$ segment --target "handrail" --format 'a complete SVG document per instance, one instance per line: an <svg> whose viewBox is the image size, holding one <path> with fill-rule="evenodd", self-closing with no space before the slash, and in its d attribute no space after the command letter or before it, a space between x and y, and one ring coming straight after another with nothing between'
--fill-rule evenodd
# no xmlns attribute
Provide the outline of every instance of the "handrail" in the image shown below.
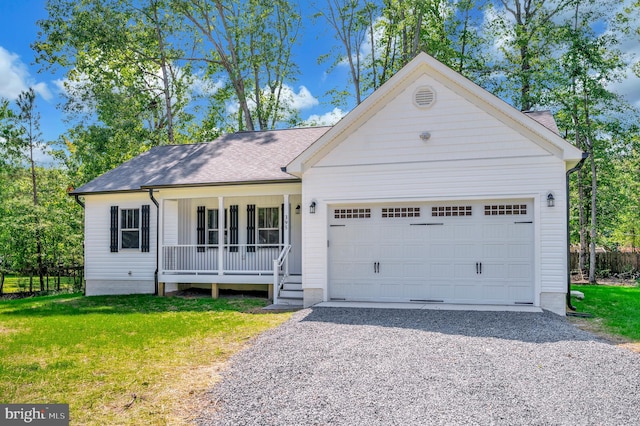
<svg viewBox="0 0 640 426"><path fill-rule="evenodd" d="M218 274L235 273L242 272L271 274L273 269L273 260L282 253L285 245L277 244L224 244L222 254L218 253L221 245L213 244L175 244L175 245L162 245L162 265L161 269L163 273L169 272L173 273L182 271L205 272Z"/></svg>
<svg viewBox="0 0 640 426"><path fill-rule="evenodd" d="M277 304L278 300L278 294L283 282L288 275L288 270L283 271L282 279L279 279L279 273L282 266L286 261L291 249L291 245L285 245L282 250L278 258L273 261L273 305Z"/></svg>
<svg viewBox="0 0 640 426"><path fill-rule="evenodd" d="M282 265L285 259L285 256L287 256L291 249L291 245L286 245L281 252L278 258L277 259L279 266L283 266Z"/></svg>

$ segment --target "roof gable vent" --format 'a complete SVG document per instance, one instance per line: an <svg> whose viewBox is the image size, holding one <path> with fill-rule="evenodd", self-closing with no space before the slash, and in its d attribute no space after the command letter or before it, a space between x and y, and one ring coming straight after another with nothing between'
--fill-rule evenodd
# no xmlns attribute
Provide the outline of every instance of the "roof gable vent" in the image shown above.
<svg viewBox="0 0 640 426"><path fill-rule="evenodd" d="M436 98L436 94L434 90L429 86L422 86L417 88L414 94L413 101L415 106L421 109L426 109L431 107L435 102Z"/></svg>

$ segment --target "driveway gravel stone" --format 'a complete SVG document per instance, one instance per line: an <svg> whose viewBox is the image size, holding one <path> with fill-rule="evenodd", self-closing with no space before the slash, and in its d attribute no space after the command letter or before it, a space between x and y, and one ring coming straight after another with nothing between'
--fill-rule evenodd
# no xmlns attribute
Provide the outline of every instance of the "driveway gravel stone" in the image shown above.
<svg viewBox="0 0 640 426"><path fill-rule="evenodd" d="M289 322L258 337L249 347L233 357L221 381L210 393L210 402L197 421L201 425L548 425L640 425L640 354L603 342L591 334L576 328L564 318L548 313L481 312L340 308L312 308L297 312Z"/></svg>

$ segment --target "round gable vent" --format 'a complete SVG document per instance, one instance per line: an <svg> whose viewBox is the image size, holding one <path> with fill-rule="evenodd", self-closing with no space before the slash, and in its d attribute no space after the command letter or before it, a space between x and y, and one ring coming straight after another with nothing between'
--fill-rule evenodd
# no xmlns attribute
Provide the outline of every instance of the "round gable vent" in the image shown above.
<svg viewBox="0 0 640 426"><path fill-rule="evenodd" d="M417 88L414 94L413 100L415 105L419 108L424 109L429 108L435 103L436 97L435 91L429 86L422 86Z"/></svg>

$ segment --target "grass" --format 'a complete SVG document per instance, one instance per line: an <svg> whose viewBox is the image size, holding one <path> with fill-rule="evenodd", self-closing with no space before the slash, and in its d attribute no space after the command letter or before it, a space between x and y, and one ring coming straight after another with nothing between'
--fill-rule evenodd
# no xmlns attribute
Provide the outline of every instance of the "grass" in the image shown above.
<svg viewBox="0 0 640 426"><path fill-rule="evenodd" d="M29 291L29 277L27 276L6 275L3 287L3 293L12 293ZM61 277L61 289L69 289L73 288L73 277ZM49 290L55 290L57 285L57 277L49 276ZM33 277L33 287L34 291L39 291L40 287L39 278L36 276ZM45 286L46 284L46 276L45 278Z"/></svg>
<svg viewBox="0 0 640 426"><path fill-rule="evenodd" d="M585 296L584 300L571 299L578 312L588 312L593 314L594 318L588 320L593 326L600 327L606 332L617 335L636 342L640 341L640 287L593 285L572 285L572 289L583 292Z"/></svg>
<svg viewBox="0 0 640 426"><path fill-rule="evenodd" d="M285 321L291 313L254 313L266 303L264 299L161 298L147 295L86 297L74 294L0 301L0 403L70 403L71 424L93 425L116 424L185 424L198 406L196 398L217 381L217 369L252 337Z"/></svg>

